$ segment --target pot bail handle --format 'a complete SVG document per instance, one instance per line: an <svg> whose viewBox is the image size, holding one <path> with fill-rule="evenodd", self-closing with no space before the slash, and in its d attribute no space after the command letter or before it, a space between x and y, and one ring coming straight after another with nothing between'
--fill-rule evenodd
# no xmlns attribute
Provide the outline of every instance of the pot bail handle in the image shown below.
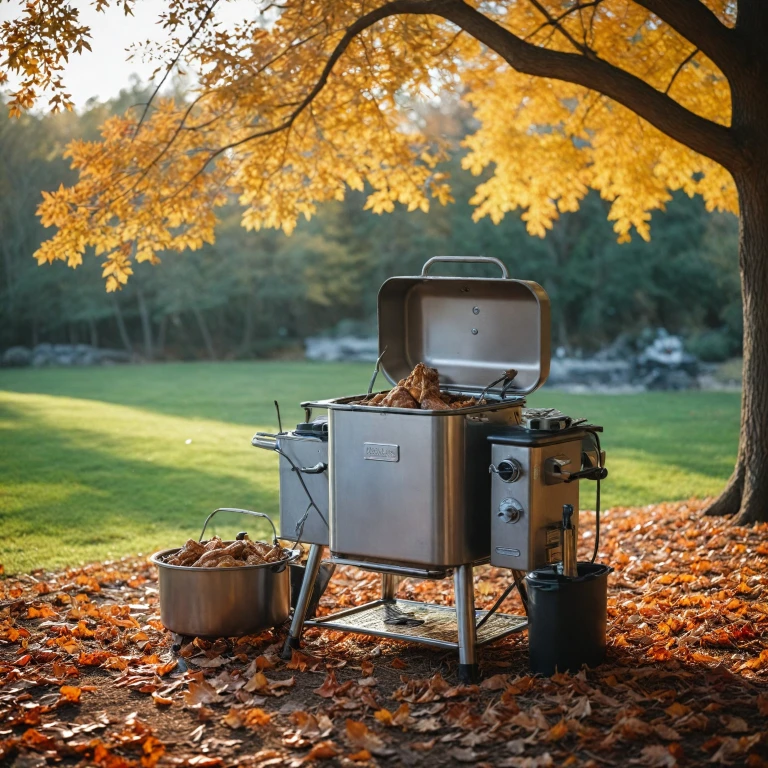
<svg viewBox="0 0 768 768"><path fill-rule="evenodd" d="M423 266L421 276L426 277L432 265L436 263L443 262L456 263L454 262L469 263L486 263L493 264L499 267L502 273L502 279L509 279L509 273L505 265L498 259L494 257L476 256L436 256L429 259Z"/></svg>
<svg viewBox="0 0 768 768"><path fill-rule="evenodd" d="M208 515L204 523L199 539L199 541L202 541L209 521L219 512L232 512L266 519L272 527L273 533L273 543L276 545L278 541L275 525L269 516L264 513L236 508L218 508Z"/></svg>

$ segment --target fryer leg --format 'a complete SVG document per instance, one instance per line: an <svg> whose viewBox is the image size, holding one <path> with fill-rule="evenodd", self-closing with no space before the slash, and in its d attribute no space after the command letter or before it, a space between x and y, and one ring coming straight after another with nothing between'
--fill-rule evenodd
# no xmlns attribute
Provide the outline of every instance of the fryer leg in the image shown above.
<svg viewBox="0 0 768 768"><path fill-rule="evenodd" d="M397 587L398 578L393 574L385 574L387 573L381 575L381 596L383 600L394 600Z"/></svg>
<svg viewBox="0 0 768 768"><path fill-rule="evenodd" d="M295 607L288 636L285 642L281 656L285 659L290 659L292 655L292 650L300 648L300 642L307 610L320 567L323 547L317 544L311 544L309 552L307 562L298 600Z"/></svg>
<svg viewBox="0 0 768 768"><path fill-rule="evenodd" d="M471 564L457 567L454 572L454 586L458 631L459 655L459 679L463 682L475 682L478 678L478 667L476 661L476 640L474 598L473 575L473 568Z"/></svg>

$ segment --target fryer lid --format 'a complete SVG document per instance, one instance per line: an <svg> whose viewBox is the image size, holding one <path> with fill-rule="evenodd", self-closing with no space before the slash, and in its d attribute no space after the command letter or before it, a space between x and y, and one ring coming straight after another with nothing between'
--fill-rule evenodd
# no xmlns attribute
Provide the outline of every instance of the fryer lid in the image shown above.
<svg viewBox="0 0 768 768"><path fill-rule="evenodd" d="M506 278L507 270L499 260L482 257L435 257L426 263L420 276L393 277L383 284L378 295L379 352L387 348L381 364L381 371L392 384L407 376L419 361L438 369L442 390L478 393L509 369L514 368L518 373L508 393L522 395L535 391L547 380L550 361L550 304L546 291L535 282ZM428 274L431 264L445 261L491 262L502 268L503 278L435 277ZM488 392L500 392L500 384Z"/></svg>

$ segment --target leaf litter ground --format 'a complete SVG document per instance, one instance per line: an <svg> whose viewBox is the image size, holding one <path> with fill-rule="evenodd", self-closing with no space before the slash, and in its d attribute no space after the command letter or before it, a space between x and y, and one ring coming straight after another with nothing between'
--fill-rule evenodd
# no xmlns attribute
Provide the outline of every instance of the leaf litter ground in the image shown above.
<svg viewBox="0 0 768 768"><path fill-rule="evenodd" d="M286 628L238 639L191 640L176 657L159 620L156 574L145 559L131 559L50 573L42 572L0 580L0 764L35 768L47 765L95 765L109 768L169 766L438 765L513 766L663 766L707 764L768 765L768 571L768 525L744 528L701 516L702 501L613 510L605 515L600 559L616 567L610 581L607 661L600 668L543 679L527 674L527 634L518 634L480 651L484 682L470 686L457 683L455 655L367 637L309 630L304 648L287 663L278 657ZM377 576L343 568L337 572L321 604L321 614L379 596ZM483 566L475 573L478 607L488 607L508 582L509 573ZM404 597L451 604L451 580L437 582L405 582L398 593ZM515 597L504 609L514 613L522 609Z"/></svg>

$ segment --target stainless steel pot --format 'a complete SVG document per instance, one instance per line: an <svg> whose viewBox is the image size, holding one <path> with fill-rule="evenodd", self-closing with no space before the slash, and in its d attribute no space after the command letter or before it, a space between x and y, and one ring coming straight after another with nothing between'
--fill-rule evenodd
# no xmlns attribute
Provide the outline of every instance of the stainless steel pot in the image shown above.
<svg viewBox="0 0 768 768"><path fill-rule="evenodd" d="M159 568L160 605L162 622L167 629L180 635L210 637L240 636L255 633L281 624L288 618L290 607L290 584L288 564L298 559L301 551L293 550L289 557L279 562L227 568L188 567L171 565L164 561L181 549L177 547L156 552L150 559ZM269 517L261 513L233 508L216 509L206 520L200 538L201 543L209 520L218 512L233 512L264 518L270 522L277 542L276 532Z"/></svg>

